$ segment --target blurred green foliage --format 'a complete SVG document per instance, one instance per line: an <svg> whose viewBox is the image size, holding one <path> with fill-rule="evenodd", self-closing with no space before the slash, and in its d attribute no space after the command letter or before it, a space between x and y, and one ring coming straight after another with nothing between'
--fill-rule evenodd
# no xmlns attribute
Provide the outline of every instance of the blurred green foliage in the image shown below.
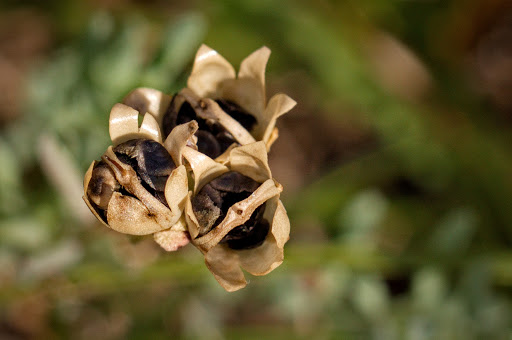
<svg viewBox="0 0 512 340"><path fill-rule="evenodd" d="M507 339L511 337L512 235L512 161L510 121L471 84L472 71L462 65L472 54L455 43L483 30L470 26L478 1L238 1L196 2L183 6L177 3L113 1L104 9L97 2L51 1L43 5L23 0L23 5L38 10L52 20L56 45L30 73L21 115L0 128L0 338L105 338L308 339ZM350 157L329 158L318 165L318 170L300 173L301 182L284 200L293 226L283 265L264 278L254 278L245 290L229 294L219 287L202 262L202 256L190 247L166 255L148 239L115 234L94 221L81 200L81 177L92 160L97 159L109 144L108 117L111 106L137 86L153 87L171 94L184 86L196 50L204 41L235 64L263 44L273 49L266 80L272 90L289 93L299 105L283 122L282 135L275 148L281 165L288 161L277 145L301 141L290 128L295 120L311 117L325 125L302 125L301 132L324 142L307 144L303 163L323 149L348 149ZM371 146L363 148L336 142L321 126L343 126L343 131L364 136ZM404 52L420 67L411 69L402 57ZM6 2L4 10L13 10L21 4ZM286 167L276 172L287 182ZM381 61L384 71L375 67Z"/></svg>

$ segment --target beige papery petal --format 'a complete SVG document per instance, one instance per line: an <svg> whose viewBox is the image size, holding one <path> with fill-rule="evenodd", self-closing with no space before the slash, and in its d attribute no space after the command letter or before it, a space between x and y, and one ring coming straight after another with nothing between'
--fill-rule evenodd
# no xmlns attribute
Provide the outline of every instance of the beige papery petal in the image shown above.
<svg viewBox="0 0 512 340"><path fill-rule="evenodd" d="M179 125L174 128L166 139L163 145L172 157L175 164L179 165L183 164L183 151L188 147L192 148L197 149L195 143L194 134L198 128L198 123L195 121L191 121L184 124Z"/></svg>
<svg viewBox="0 0 512 340"><path fill-rule="evenodd" d="M254 52L242 61L237 79L233 79L227 80L219 84L219 97L233 101L250 113L259 121L259 117L261 117L265 108L266 99L265 90L265 70L271 51L266 47L262 47Z"/></svg>
<svg viewBox="0 0 512 340"><path fill-rule="evenodd" d="M171 101L172 97L155 89L149 88L137 88L129 93L123 100L123 104L130 106L144 115L148 113L153 116L159 125L161 125L164 115Z"/></svg>
<svg viewBox="0 0 512 340"><path fill-rule="evenodd" d="M215 178L226 172L230 171L226 166L220 163L216 162L212 159L204 154L194 149L188 147L184 148L182 152L183 156L188 163L193 174L194 180L194 193L197 193L204 185L214 178Z"/></svg>
<svg viewBox="0 0 512 340"><path fill-rule="evenodd" d="M240 262L238 252L234 251L223 245L220 245L205 254L205 262L208 268L222 287L229 292L233 292L245 287L248 284L240 267Z"/></svg>
<svg viewBox="0 0 512 340"><path fill-rule="evenodd" d="M258 124L253 132L256 139L265 141L267 145L272 143L277 137L277 135L273 138L272 134L278 134L275 130L275 125L278 118L292 109L296 105L296 101L284 94L275 94L269 101L264 111L262 116L258 117Z"/></svg>
<svg viewBox="0 0 512 340"><path fill-rule="evenodd" d="M218 85L227 79L231 79L235 78L235 71L231 64L217 52L206 45L202 45L197 52L191 74L188 79L187 86L189 88L201 97L206 97L217 98L218 92Z"/></svg>
<svg viewBox="0 0 512 340"><path fill-rule="evenodd" d="M261 183L268 179L272 178L271 172L268 163L268 156L264 142L261 141L233 148L230 152L228 167L232 170L243 174Z"/></svg>
<svg viewBox="0 0 512 340"><path fill-rule="evenodd" d="M139 129L138 122L139 112L133 108L124 104L118 103L113 106L113 107L110 113L109 124L109 131L111 139L114 145L115 146L127 141L138 138L148 138L156 141L160 143L162 142L162 135L157 120L151 115L144 115L144 119Z"/></svg>
<svg viewBox="0 0 512 340"><path fill-rule="evenodd" d="M283 205L276 195L267 202L268 207L265 208L264 219L271 221L271 229L264 242L261 246L245 251L239 251L239 255L241 267L253 275L265 275L272 271L282 263L284 256L283 248L285 243L289 239L290 223Z"/></svg>
<svg viewBox="0 0 512 340"><path fill-rule="evenodd" d="M119 232L136 235L145 235L171 228L178 221L181 216L184 204L184 200L187 195L188 189L188 181L185 167L182 165L173 170L166 183L165 192L166 201L168 199L169 209L143 187L134 170L129 166L121 162L114 153L110 146L102 158L105 162L112 170L118 182L128 191L136 197L136 198L115 192L108 204L107 213L107 222L109 227Z"/></svg>

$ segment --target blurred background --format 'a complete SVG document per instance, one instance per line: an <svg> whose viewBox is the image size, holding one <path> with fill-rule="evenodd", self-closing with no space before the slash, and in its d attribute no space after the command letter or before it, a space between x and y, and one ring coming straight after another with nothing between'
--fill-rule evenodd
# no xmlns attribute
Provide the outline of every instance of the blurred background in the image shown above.
<svg viewBox="0 0 512 340"><path fill-rule="evenodd" d="M2 0L0 7L0 339L166 339L171 338L242 339L512 339L512 6L509 0L377 0L317 1L223 0L219 1L57 0ZM267 70L267 95L284 91L299 104L278 122L280 137L269 154L273 175L286 187L282 197L292 223L291 238L285 249L285 263L265 277L248 277L251 283L241 291L226 294L208 271L199 252L190 245L175 253L166 253L149 237L130 237L109 230L97 223L82 201L82 176L93 159L98 159L110 143L108 133L109 109L135 87L146 86L172 93L185 86L195 52L202 42L217 50L237 67L243 58L264 44L273 50Z"/></svg>

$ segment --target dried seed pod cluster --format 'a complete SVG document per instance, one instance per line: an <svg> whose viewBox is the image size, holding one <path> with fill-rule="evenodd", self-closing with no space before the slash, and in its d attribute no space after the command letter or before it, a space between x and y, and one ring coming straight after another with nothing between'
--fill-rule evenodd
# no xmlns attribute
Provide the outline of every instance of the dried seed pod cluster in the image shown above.
<svg viewBox="0 0 512 340"><path fill-rule="evenodd" d="M204 254L207 266L221 285L228 291L238 290L247 284L242 268L254 275L265 275L283 262L283 247L289 237L290 225L285 209L279 198L283 187L272 177L268 162L267 153L279 134L275 125L277 118L292 109L296 102L284 94L276 94L267 103L265 95L265 67L271 51L264 46L243 60L237 76L233 67L215 51L204 45L197 52L192 72L184 89L172 96L151 88L140 88L133 91L121 103L115 104L110 113L109 130L113 145L109 147L99 162L94 161L85 175L84 184L84 200L95 216L108 227L123 233L137 235L153 234L155 241L167 251L173 251L191 242Z"/></svg>

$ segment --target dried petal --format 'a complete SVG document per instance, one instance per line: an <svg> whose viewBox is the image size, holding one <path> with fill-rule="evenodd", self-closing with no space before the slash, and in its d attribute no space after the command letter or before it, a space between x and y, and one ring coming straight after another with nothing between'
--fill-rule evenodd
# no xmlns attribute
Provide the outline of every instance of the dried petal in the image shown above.
<svg viewBox="0 0 512 340"><path fill-rule="evenodd" d="M196 191L202 187L207 182L223 173L228 171L228 168L224 165L214 161L214 160L202 153L198 151L191 148L183 148L183 156L189 164L194 177L194 191Z"/></svg>
<svg viewBox="0 0 512 340"><path fill-rule="evenodd" d="M215 278L226 291L231 292L236 291L246 286L247 282L241 269L240 268L240 263L238 253L222 245L220 245L205 254L205 262L209 270L211 271Z"/></svg>
<svg viewBox="0 0 512 340"><path fill-rule="evenodd" d="M190 240L187 232L174 230L171 227L171 229L158 232L154 233L154 238L156 243L160 245L163 249L169 252L175 251L179 249L188 244Z"/></svg>
<svg viewBox="0 0 512 340"><path fill-rule="evenodd" d="M231 79L235 78L235 71L229 62L214 50L203 44L199 49L196 55L192 71L187 83L188 88L192 89L195 93L201 97L217 98L217 93L218 85L227 79Z"/></svg>
<svg viewBox="0 0 512 340"><path fill-rule="evenodd" d="M164 146L167 150L177 165L181 165L183 161L182 158L182 154L185 147L189 146L195 148L195 142L193 139L193 134L198 130L198 125L196 121L192 121L188 123L176 126L171 132L165 141Z"/></svg>
<svg viewBox="0 0 512 340"><path fill-rule="evenodd" d="M165 94L155 89L149 88L137 88L129 93L123 100L123 104L127 105L133 108L143 115L147 113L153 116L159 125L161 126L164 113L165 113L171 101L171 96Z"/></svg>
<svg viewBox="0 0 512 340"><path fill-rule="evenodd" d="M230 152L230 161L229 165L232 170L245 174L250 177L259 182L262 182L267 179L272 177L268 162L268 157L265 145L263 142L257 142L255 143L249 144L234 148Z"/></svg>
<svg viewBox="0 0 512 340"><path fill-rule="evenodd" d="M171 226L163 226L157 222L156 217L139 199L116 192L110 201L107 211L107 219L110 228L122 233L136 235L146 235L169 228Z"/></svg>
<svg viewBox="0 0 512 340"><path fill-rule="evenodd" d="M276 94L270 99L268 104L260 120L260 124L257 131L255 133L256 137L264 141L268 141L271 137L271 135L274 129L277 118L281 116L292 109L296 104L296 102L288 96L284 94Z"/></svg>
<svg viewBox="0 0 512 340"><path fill-rule="evenodd" d="M141 138L149 138L162 143L162 137L158 123L152 115L145 115L140 130L138 126L138 122L139 112L136 110L124 104L116 103L111 111L109 122L109 131L111 139L114 145L120 144L129 140Z"/></svg>

